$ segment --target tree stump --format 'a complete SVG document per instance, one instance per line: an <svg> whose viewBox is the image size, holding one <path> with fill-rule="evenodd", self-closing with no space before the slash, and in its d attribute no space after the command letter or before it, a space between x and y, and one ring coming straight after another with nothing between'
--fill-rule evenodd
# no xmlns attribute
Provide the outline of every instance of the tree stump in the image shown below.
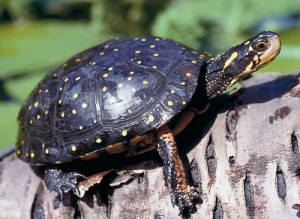
<svg viewBox="0 0 300 219"><path fill-rule="evenodd" d="M219 97L212 101L210 110L202 116L197 117L187 129L177 137L179 149L184 164L190 174L190 180L201 192L201 200L197 204L190 215L179 215L178 206L172 207L169 191L164 182L160 159L155 151L144 155L128 158L119 157L72 164L74 168L85 170L96 168L88 181L79 183L79 194L82 198L70 193L65 196L61 202L55 193L48 192L42 180L30 166L18 159L11 149L2 151L0 161L0 218L120 218L180 218L184 217L201 218L300 218L300 112L300 73L293 73L286 75L281 75L273 73L254 76L242 82L241 88Z"/></svg>

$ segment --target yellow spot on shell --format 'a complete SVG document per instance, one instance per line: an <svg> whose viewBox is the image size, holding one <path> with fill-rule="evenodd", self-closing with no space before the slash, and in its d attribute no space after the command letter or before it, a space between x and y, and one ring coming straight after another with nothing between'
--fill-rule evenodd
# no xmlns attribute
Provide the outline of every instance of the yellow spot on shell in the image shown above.
<svg viewBox="0 0 300 219"><path fill-rule="evenodd" d="M249 41L248 41L243 44L246 45L247 45L251 42Z"/></svg>
<svg viewBox="0 0 300 219"><path fill-rule="evenodd" d="M195 64L198 62L194 60L193 59L192 63Z"/></svg>
<svg viewBox="0 0 300 219"><path fill-rule="evenodd" d="M173 102L172 101L168 101L167 103L169 106L173 106Z"/></svg>
<svg viewBox="0 0 300 219"><path fill-rule="evenodd" d="M143 83L145 85L149 83L147 80L144 80Z"/></svg>
<svg viewBox="0 0 300 219"><path fill-rule="evenodd" d="M28 110L31 110L32 108L31 104L28 108Z"/></svg>
<svg viewBox="0 0 300 219"><path fill-rule="evenodd" d="M70 79L66 78L65 77L64 82L66 82Z"/></svg>
<svg viewBox="0 0 300 219"><path fill-rule="evenodd" d="M48 111L46 109L45 114L46 115L48 115Z"/></svg>
<svg viewBox="0 0 300 219"><path fill-rule="evenodd" d="M160 38L155 38L156 41L160 41Z"/></svg>
<svg viewBox="0 0 300 219"><path fill-rule="evenodd" d="M128 77L128 81L131 81L132 79L132 77Z"/></svg>
<svg viewBox="0 0 300 219"><path fill-rule="evenodd" d="M130 71L130 74L133 75L134 73L134 71Z"/></svg>
<svg viewBox="0 0 300 219"><path fill-rule="evenodd" d="M95 119L94 118L93 123L97 123L97 120Z"/></svg>
<svg viewBox="0 0 300 219"><path fill-rule="evenodd" d="M63 67L65 67L69 64L65 63L64 62Z"/></svg>
<svg viewBox="0 0 300 219"><path fill-rule="evenodd" d="M118 84L118 88L122 88L123 86L123 84Z"/></svg>
<svg viewBox="0 0 300 219"><path fill-rule="evenodd" d="M132 111L131 109L130 109L128 109L128 113L130 113L131 115Z"/></svg>
<svg viewBox="0 0 300 219"><path fill-rule="evenodd" d="M81 77L76 77L75 81L76 80L77 81L81 79Z"/></svg>
<svg viewBox="0 0 300 219"><path fill-rule="evenodd" d="M76 114L77 112L74 108L72 111L73 114Z"/></svg>
<svg viewBox="0 0 300 219"><path fill-rule="evenodd" d="M109 67L108 70L108 71L112 71L113 69L113 67Z"/></svg>
<svg viewBox="0 0 300 219"><path fill-rule="evenodd" d="M34 107L38 107L39 103L37 102L35 102L34 105Z"/></svg>
<svg viewBox="0 0 300 219"><path fill-rule="evenodd" d="M33 123L33 121L31 120L29 122L31 126Z"/></svg>
<svg viewBox="0 0 300 219"><path fill-rule="evenodd" d="M183 86L186 84L183 80L180 84Z"/></svg>
<svg viewBox="0 0 300 219"><path fill-rule="evenodd" d="M171 93L174 94L175 92L175 90L171 90Z"/></svg>
<svg viewBox="0 0 300 219"><path fill-rule="evenodd" d="M74 61L76 62L80 62L81 60L82 59L78 58Z"/></svg>
<svg viewBox="0 0 300 219"><path fill-rule="evenodd" d="M134 88L131 89L132 92L136 92L136 89Z"/></svg>
<svg viewBox="0 0 300 219"><path fill-rule="evenodd" d="M26 157L29 157L29 153L26 153Z"/></svg>
<svg viewBox="0 0 300 219"><path fill-rule="evenodd" d="M114 52L118 51L118 48L116 48L112 51L116 51Z"/></svg>
<svg viewBox="0 0 300 219"><path fill-rule="evenodd" d="M41 118L40 114L39 116L38 114L36 118L39 120Z"/></svg>
<svg viewBox="0 0 300 219"><path fill-rule="evenodd" d="M46 88L45 93L48 93L50 91L47 89Z"/></svg>
<svg viewBox="0 0 300 219"><path fill-rule="evenodd" d="M135 52L136 54L140 54L142 52L140 50L136 50Z"/></svg>
<svg viewBox="0 0 300 219"><path fill-rule="evenodd" d="M105 92L107 91L107 87L103 87L102 91Z"/></svg>
<svg viewBox="0 0 300 219"><path fill-rule="evenodd" d="M86 103L82 103L81 107L82 105L82 108L87 108L87 104Z"/></svg>
<svg viewBox="0 0 300 219"><path fill-rule="evenodd" d="M74 144L71 148L71 149L74 153L77 149L75 145Z"/></svg>
<svg viewBox="0 0 300 219"><path fill-rule="evenodd" d="M191 76L191 73L187 72L189 73L186 73L186 76L189 77Z"/></svg>
<svg viewBox="0 0 300 219"><path fill-rule="evenodd" d="M79 126L79 129L82 130L83 128L83 126Z"/></svg>
<svg viewBox="0 0 300 219"><path fill-rule="evenodd" d="M153 69L157 69L157 66L152 66Z"/></svg>
<svg viewBox="0 0 300 219"><path fill-rule="evenodd" d="M152 55L156 57L160 55L158 53L154 53L154 54Z"/></svg>
<svg viewBox="0 0 300 219"><path fill-rule="evenodd" d="M186 105L186 101L182 101L182 104L185 105Z"/></svg>
<svg viewBox="0 0 300 219"><path fill-rule="evenodd" d="M45 149L45 154L49 154L49 149L47 149L49 148Z"/></svg>
<svg viewBox="0 0 300 219"><path fill-rule="evenodd" d="M62 91L63 89L63 87L61 87L60 86L59 91Z"/></svg>
<svg viewBox="0 0 300 219"><path fill-rule="evenodd" d="M64 119L65 114L63 111L61 114L62 119L63 117Z"/></svg>
<svg viewBox="0 0 300 219"><path fill-rule="evenodd" d="M20 155L22 153L20 152L22 151L18 150L16 151L17 155Z"/></svg>
<svg viewBox="0 0 300 219"><path fill-rule="evenodd" d="M123 137L127 136L128 132L127 134L127 130L123 130L121 134L122 134Z"/></svg>
<svg viewBox="0 0 300 219"><path fill-rule="evenodd" d="M61 104L62 102L61 98L59 101L58 99L58 104Z"/></svg>
<svg viewBox="0 0 300 219"><path fill-rule="evenodd" d="M142 38L141 41L144 42L147 40L144 38Z"/></svg>
<svg viewBox="0 0 300 219"><path fill-rule="evenodd" d="M105 48L109 48L109 45L107 44L103 47Z"/></svg>
<svg viewBox="0 0 300 219"><path fill-rule="evenodd" d="M103 141L99 138L97 138L96 140L96 144L97 142L98 144L102 142Z"/></svg>
<svg viewBox="0 0 300 219"><path fill-rule="evenodd" d="M238 53L237 52L233 52L228 60L226 61L223 69L227 68L230 64L238 55Z"/></svg>
<svg viewBox="0 0 300 219"><path fill-rule="evenodd" d="M108 76L108 74L106 72L104 75L103 73L103 78L109 77Z"/></svg>
<svg viewBox="0 0 300 219"><path fill-rule="evenodd" d="M78 93L76 93L73 95L74 99L78 98L79 94L78 96Z"/></svg>
<svg viewBox="0 0 300 219"><path fill-rule="evenodd" d="M137 61L137 64L141 64L142 62L141 61Z"/></svg>
<svg viewBox="0 0 300 219"><path fill-rule="evenodd" d="M154 116L152 115L150 115L148 119L150 121L148 122L153 122L154 120Z"/></svg>
<svg viewBox="0 0 300 219"><path fill-rule="evenodd" d="M99 55L102 56L106 53L103 52L100 52Z"/></svg>
<svg viewBox="0 0 300 219"><path fill-rule="evenodd" d="M42 93L42 89L39 89L38 93Z"/></svg>
<svg viewBox="0 0 300 219"><path fill-rule="evenodd" d="M35 156L35 154L33 152L30 154L31 158L34 158Z"/></svg>
<svg viewBox="0 0 300 219"><path fill-rule="evenodd" d="M155 45L151 44L153 45L150 45L150 48L155 48Z"/></svg>
<svg viewBox="0 0 300 219"><path fill-rule="evenodd" d="M23 140L21 140L20 144L21 142L21 145L24 145L25 141Z"/></svg>

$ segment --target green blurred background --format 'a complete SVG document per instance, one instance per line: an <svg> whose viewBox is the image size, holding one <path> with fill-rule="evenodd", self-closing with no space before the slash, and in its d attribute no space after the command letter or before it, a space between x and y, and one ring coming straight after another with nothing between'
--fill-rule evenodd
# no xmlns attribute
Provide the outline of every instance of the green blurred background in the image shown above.
<svg viewBox="0 0 300 219"><path fill-rule="evenodd" d="M49 70L54 68L76 53L84 49L116 36L156 35L174 39L194 48L211 52L216 54L262 30L272 30L280 33L283 45L281 54L272 64L262 70L263 72L274 71L283 73L300 70L300 0L193 0L40 0L0 0L0 148L4 148L14 143L17 130L16 116L23 101L38 82Z"/></svg>

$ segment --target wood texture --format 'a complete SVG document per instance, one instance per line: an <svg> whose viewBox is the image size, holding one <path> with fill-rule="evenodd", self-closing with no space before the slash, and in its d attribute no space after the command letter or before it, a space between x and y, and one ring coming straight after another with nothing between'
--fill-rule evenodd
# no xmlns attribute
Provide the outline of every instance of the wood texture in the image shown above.
<svg viewBox="0 0 300 219"><path fill-rule="evenodd" d="M243 82L241 89L222 96L212 102L210 111L204 115L196 118L188 128L176 138L185 167L190 167L191 182L202 192L201 199L189 217L197 218L300 218L300 212L297 208L300 201L300 177L295 175L300 174L300 74L295 73L286 75L272 74L257 75ZM177 207L172 207L169 192L164 182L162 169L160 160L155 152L134 158L120 159L93 162L100 166L105 162L104 174L91 176L92 181L79 184L82 198L69 194L64 197L63 202L59 201L54 194L47 191L42 181L28 165L20 160L10 151L2 151L0 165L0 218L85 218L182 218ZM82 162L78 168L89 169ZM112 163L118 163L112 170Z"/></svg>

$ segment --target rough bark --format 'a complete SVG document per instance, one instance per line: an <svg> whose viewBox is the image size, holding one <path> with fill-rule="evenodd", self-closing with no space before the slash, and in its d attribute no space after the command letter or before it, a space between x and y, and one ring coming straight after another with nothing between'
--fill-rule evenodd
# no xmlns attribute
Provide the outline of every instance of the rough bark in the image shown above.
<svg viewBox="0 0 300 219"><path fill-rule="evenodd" d="M227 95L223 95L212 102L209 112L195 119L187 129L177 137L180 152L184 163L191 175L191 182L201 190L201 199L191 214L190 218L295 218L300 217L300 179L299 175L300 159L300 74L296 73L282 76L277 74L257 75L243 82L242 88ZM91 176L92 180L80 183L80 198L72 194L65 195L62 203L57 199L56 195L47 191L40 177L25 163L20 161L10 150L2 151L0 163L0 218L152 218L182 218L177 207L172 207L168 189L165 185L160 160L155 152L137 157L124 159L120 158L96 161L87 165L99 166L103 165L102 174ZM91 168L80 162L80 169ZM113 163L119 163L112 167Z"/></svg>

